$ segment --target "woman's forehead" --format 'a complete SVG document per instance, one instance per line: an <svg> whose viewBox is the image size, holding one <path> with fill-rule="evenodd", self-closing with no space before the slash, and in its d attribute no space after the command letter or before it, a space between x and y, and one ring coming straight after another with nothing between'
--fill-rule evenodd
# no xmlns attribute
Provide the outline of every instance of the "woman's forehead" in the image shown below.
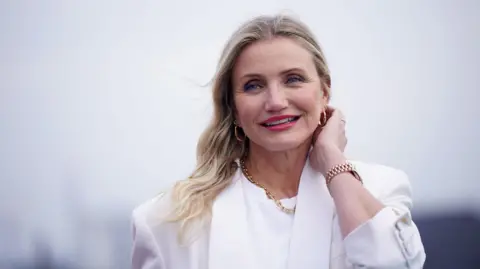
<svg viewBox="0 0 480 269"><path fill-rule="evenodd" d="M234 75L237 79L254 75L261 75L265 76L270 75L278 75L292 70L308 72L312 69L315 70L315 66L310 52L302 46L296 41L289 38L275 38L273 39L258 41L246 47L240 54L236 60L234 68Z"/></svg>

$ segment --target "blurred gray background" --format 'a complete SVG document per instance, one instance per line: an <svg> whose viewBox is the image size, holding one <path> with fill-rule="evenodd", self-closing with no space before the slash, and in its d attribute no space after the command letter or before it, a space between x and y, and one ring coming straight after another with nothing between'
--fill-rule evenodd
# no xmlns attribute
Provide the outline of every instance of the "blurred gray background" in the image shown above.
<svg viewBox="0 0 480 269"><path fill-rule="evenodd" d="M415 202L414 212L427 248L427 268L480 268L480 217L479 144L480 132L478 97L480 81L480 1L413 1L317 1L309 0L287 1L262 0L224 1L220 0L184 1L119 1L2 0L0 7L0 268L129 268L130 242L130 213L135 206L152 197L174 181L186 177L194 166L196 141L211 113L209 87L203 87L212 77L222 46L234 29L251 16L282 11L296 15L310 25L323 47L331 68L333 83L333 104L344 111L348 120L349 156L354 159L385 164L405 170L411 178Z"/></svg>

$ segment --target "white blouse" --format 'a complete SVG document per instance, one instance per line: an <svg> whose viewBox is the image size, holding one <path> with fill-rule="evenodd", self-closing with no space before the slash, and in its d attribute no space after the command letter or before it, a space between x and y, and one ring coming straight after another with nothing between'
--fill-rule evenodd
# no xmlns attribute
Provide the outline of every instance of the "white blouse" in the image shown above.
<svg viewBox="0 0 480 269"><path fill-rule="evenodd" d="M288 214L280 210L273 201L266 196L265 191L249 181L244 176L241 178L243 191L245 197L248 223L251 223L249 238L257 260L261 267L267 269L283 269L287 268L291 236L294 218L294 214ZM281 200L282 205L288 208L293 208L296 203L296 197Z"/></svg>

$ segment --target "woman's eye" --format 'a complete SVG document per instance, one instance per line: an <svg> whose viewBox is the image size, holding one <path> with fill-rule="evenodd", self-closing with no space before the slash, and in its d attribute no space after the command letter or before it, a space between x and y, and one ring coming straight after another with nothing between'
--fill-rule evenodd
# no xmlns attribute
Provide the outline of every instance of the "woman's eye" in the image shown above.
<svg viewBox="0 0 480 269"><path fill-rule="evenodd" d="M257 82L249 82L244 85L244 91L249 91L257 89L261 87L261 85Z"/></svg>
<svg viewBox="0 0 480 269"><path fill-rule="evenodd" d="M304 80L303 78L297 75L292 75L288 77L287 78L286 83L288 84L292 83L303 82Z"/></svg>

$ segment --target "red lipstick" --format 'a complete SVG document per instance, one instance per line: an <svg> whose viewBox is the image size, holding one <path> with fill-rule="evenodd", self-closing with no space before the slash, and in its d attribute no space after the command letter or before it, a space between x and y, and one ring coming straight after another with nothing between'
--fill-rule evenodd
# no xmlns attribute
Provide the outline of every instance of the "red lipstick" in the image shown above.
<svg viewBox="0 0 480 269"><path fill-rule="evenodd" d="M271 131L281 131L286 130L294 126L299 118L300 118L300 116L292 115L277 115L279 116L274 116L261 123L261 125Z"/></svg>

